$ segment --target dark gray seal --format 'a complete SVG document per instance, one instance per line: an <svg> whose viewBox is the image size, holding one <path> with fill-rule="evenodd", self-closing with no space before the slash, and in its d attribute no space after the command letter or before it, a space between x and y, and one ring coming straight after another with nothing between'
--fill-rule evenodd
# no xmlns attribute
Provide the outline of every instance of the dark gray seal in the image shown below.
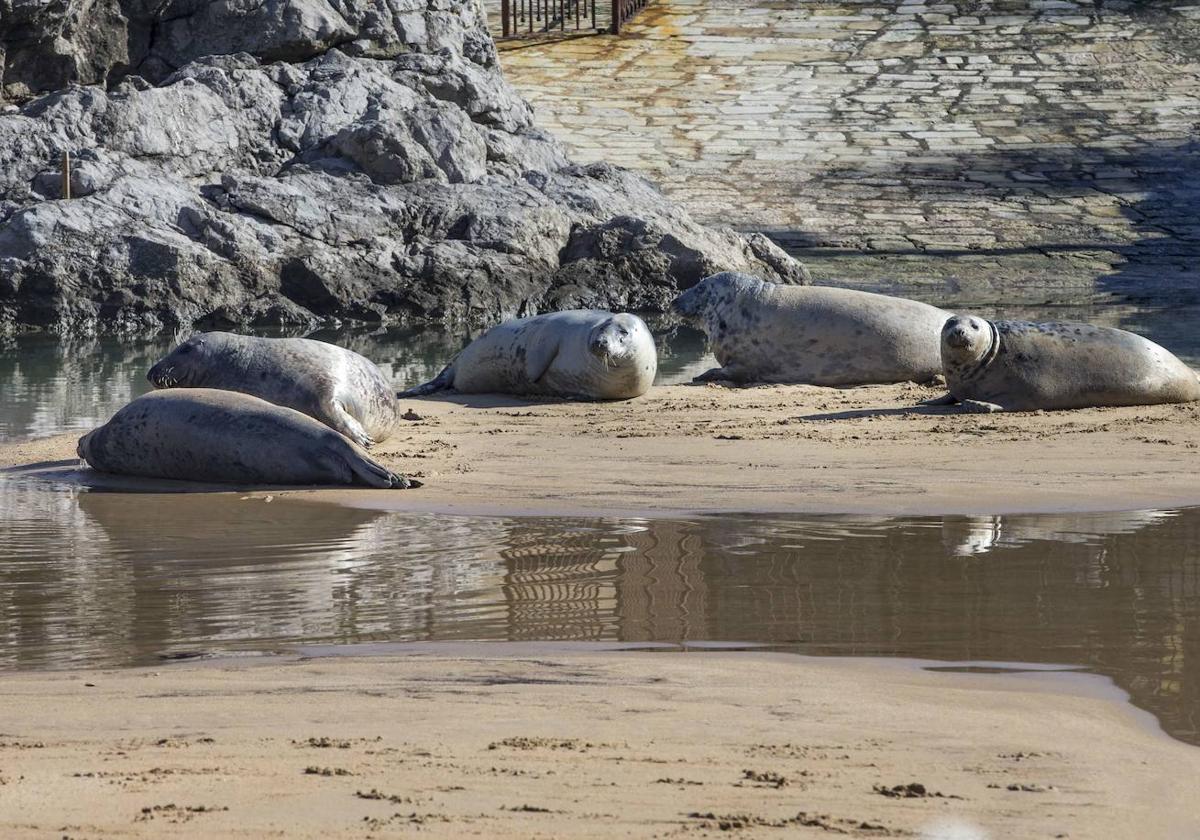
<svg viewBox="0 0 1200 840"><path fill-rule="evenodd" d="M701 320L713 352L721 366L696 377L696 381L726 380L741 383L784 383L843 386L910 381L927 382L940 373L939 330L951 313L916 301L852 290L812 286L779 285L738 273L726 272L708 277L675 299L671 306L678 315Z"/></svg>
<svg viewBox="0 0 1200 840"><path fill-rule="evenodd" d="M990 321L974 316L957 316L947 321L941 332L941 354L949 395L931 404L962 403L967 411L1021 411L1188 402L1200 399L1200 380L1195 372L1164 348L1138 335L1118 329L1078 323L1034 323L1019 321Z"/></svg>
<svg viewBox="0 0 1200 840"><path fill-rule="evenodd" d="M156 388L208 388L242 392L308 414L366 448L387 438L397 422L398 404L394 389L374 363L352 351L316 340L297 338L262 338L219 332L197 334L183 343L152 367L147 377Z"/></svg>
<svg viewBox="0 0 1200 840"><path fill-rule="evenodd" d="M145 477L234 484L359 485L380 488L409 488L420 484L388 470L350 440L305 414L243 393L211 389L172 389L147 393L124 406L107 423L83 436L78 442L77 454L98 471Z"/></svg>
<svg viewBox="0 0 1200 840"><path fill-rule="evenodd" d="M463 393L501 393L521 395L542 395L595 400L620 400L638 397L650 388L658 366L654 339L644 322L633 314L588 310L569 310L508 321L494 327L469 344L433 381L401 393L400 397L419 396L450 389Z"/></svg>

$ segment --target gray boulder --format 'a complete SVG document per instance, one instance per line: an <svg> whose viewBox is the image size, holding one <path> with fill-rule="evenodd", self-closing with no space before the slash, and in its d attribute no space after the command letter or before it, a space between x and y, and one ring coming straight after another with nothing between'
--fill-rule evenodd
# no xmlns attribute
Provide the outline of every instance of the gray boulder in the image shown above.
<svg viewBox="0 0 1200 840"><path fill-rule="evenodd" d="M679 290L718 270L749 271L782 282L805 282L804 269L766 239L700 226L638 175L607 165L573 166L555 140L534 126L531 109L503 79L476 5L455 0L345 2L341 0L272 0L260 5L224 2L123 3L124 54L97 30L84 39L69 0L35 15L22 4L28 27L18 32L5 17L0 33L5 50L57 49L64 58L59 89L0 112L0 331L33 327L78 331L436 319L485 322L567 305L662 310ZM30 90L34 80L5 70L4 91ZM62 200L62 153L72 155L71 200ZM149 42L134 37L134 21L161 20Z"/></svg>

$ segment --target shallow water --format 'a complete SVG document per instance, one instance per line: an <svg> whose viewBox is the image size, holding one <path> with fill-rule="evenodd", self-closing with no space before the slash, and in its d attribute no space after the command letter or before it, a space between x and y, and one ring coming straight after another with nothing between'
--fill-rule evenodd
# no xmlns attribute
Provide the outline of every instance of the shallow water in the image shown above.
<svg viewBox="0 0 1200 840"><path fill-rule="evenodd" d="M77 337L65 339L45 334L0 338L0 440L44 436L89 429L101 423L132 398L150 389L144 373L176 344L175 337ZM374 360L399 390L432 379L472 336L465 331L449 332L440 326L320 330L305 335L346 346ZM1200 309L1145 309L1109 306L1105 307L1019 307L978 310L987 317L1009 317L1042 320L1085 320L1136 331L1164 345L1193 365L1200 366ZM685 382L716 364L700 331L665 317L647 318L659 348L658 385Z"/></svg>
<svg viewBox="0 0 1200 840"><path fill-rule="evenodd" d="M1200 744L1200 509L1106 514L915 518L721 516L677 520L478 517L387 513L277 499L271 502L228 494L127 494L87 491L19 475L0 479L0 669L145 664L191 654L288 649L297 645L446 640L762 643L804 653L1076 665L1108 675L1177 737Z"/></svg>
<svg viewBox="0 0 1200 840"><path fill-rule="evenodd" d="M168 335L154 337L102 336L65 338L41 334L0 337L0 441L88 430L104 422L129 400L152 389L144 377L151 366L178 342ZM472 336L466 332L448 332L441 326L418 327L397 327L374 330L322 330L295 334L339 344L363 354L379 365L399 390L431 380ZM656 322L655 331L660 353L658 383L685 382L716 363L707 353L703 332L683 326ZM282 335L262 330L263 335Z"/></svg>

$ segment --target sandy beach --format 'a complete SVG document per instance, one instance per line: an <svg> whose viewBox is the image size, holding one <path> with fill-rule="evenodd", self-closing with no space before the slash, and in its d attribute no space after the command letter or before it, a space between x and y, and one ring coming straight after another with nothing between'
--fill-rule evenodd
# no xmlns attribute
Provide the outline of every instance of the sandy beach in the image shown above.
<svg viewBox="0 0 1200 840"><path fill-rule="evenodd" d="M931 672L906 661L816 659L762 652L624 652L486 644L418 646L405 655L306 659L290 656L103 671L17 672L0 675L0 836L14 837L290 836L578 837L777 836L781 829L804 836L1031 837L1193 837L1200 828L1194 797L1200 751L1167 737L1102 677L1084 674ZM528 402L492 397L406 400L407 420L375 453L390 466L427 482L416 491L286 490L302 498L368 508L516 514L623 513L645 517L704 511L948 513L1126 509L1194 503L1200 406L1188 405L1022 414L966 415L915 405L938 390L910 384L863 388L669 386L627 403ZM0 465L92 481L73 460L76 435L0 444Z"/></svg>
<svg viewBox="0 0 1200 840"><path fill-rule="evenodd" d="M438 397L403 401L406 416L394 436L377 446L374 455L391 467L426 482L419 490L404 492L343 489L287 491L346 504L402 510L537 514L614 512L640 516L723 511L913 514L996 513L1085 510L1098 511L1191 505L1200 501L1194 473L1200 466L1200 404L972 416L917 403L941 393L937 388L903 384L845 389L804 386L766 386L737 389L715 386L658 386L642 398L623 403L532 402L498 397ZM0 466L11 467L74 459L76 434L0 445Z"/></svg>
<svg viewBox="0 0 1200 840"><path fill-rule="evenodd" d="M0 680L5 716L0 744L0 832L4 837L364 837L413 835L440 837L640 837L825 835L942 837L1192 837L1200 826L1194 802L1200 751L1161 736L1148 716L1122 703L1102 678L1082 675L933 673L903 661L823 660L768 653L587 652L563 647L422 646L405 656L216 662L121 670L6 674Z"/></svg>

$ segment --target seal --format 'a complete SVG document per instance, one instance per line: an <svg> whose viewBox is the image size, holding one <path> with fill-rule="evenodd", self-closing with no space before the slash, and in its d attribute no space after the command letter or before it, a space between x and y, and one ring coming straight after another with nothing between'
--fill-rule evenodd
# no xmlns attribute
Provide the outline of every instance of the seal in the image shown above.
<svg viewBox="0 0 1200 840"><path fill-rule="evenodd" d="M941 326L951 313L920 302L865 292L827 287L779 285L730 271L709 276L673 300L672 309L679 315L700 321L720 366L697 376L695 381L724 381L847 386L907 381L926 382L941 373L939 338Z"/></svg>
<svg viewBox="0 0 1200 840"><path fill-rule="evenodd" d="M626 400L642 395L651 387L657 368L657 354L653 337L644 322L633 314L590 310L569 310L507 321L492 328L466 346L434 380L398 394L402 397L420 396L451 389L463 393L503 393L519 395L541 395L593 400Z"/></svg>
<svg viewBox="0 0 1200 840"><path fill-rule="evenodd" d="M107 423L80 438L76 453L97 471L145 477L236 484L326 484L359 485L380 488L410 488L421 484L391 472L345 437L304 413L235 391L181 388L149 392L124 406Z"/></svg>
<svg viewBox="0 0 1200 840"><path fill-rule="evenodd" d="M241 392L305 413L343 434L361 446L368 447L387 438L395 428L399 407L394 390L376 364L355 352L320 341L300 338L265 338L210 331L191 337L152 367L146 377L157 388L208 388Z"/></svg>
<svg viewBox="0 0 1200 840"><path fill-rule="evenodd" d="M1200 380L1195 372L1167 350L1145 338L1123 330L1080 323L1035 323L1020 321L992 321L965 314L948 319L941 332L941 356L949 395L928 404L962 404L964 410L986 412L1070 409L1098 406L1145 405L1200 400Z"/></svg>

